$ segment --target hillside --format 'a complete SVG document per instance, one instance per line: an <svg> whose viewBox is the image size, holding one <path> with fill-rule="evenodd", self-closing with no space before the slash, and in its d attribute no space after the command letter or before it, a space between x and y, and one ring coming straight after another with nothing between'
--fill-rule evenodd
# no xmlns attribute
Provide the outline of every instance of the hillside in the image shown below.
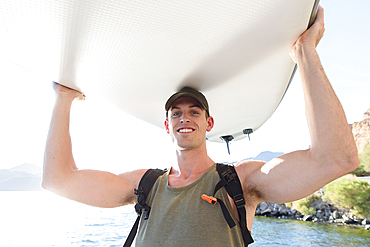
<svg viewBox="0 0 370 247"><path fill-rule="evenodd" d="M41 176L42 172L40 167L30 164L23 164L10 169L0 169L0 191L27 191L42 190L41 183Z"/></svg>
<svg viewBox="0 0 370 247"><path fill-rule="evenodd" d="M353 134L358 150L359 154L361 154L364 150L370 138L370 109L364 113L363 120L359 122L356 122L350 125Z"/></svg>

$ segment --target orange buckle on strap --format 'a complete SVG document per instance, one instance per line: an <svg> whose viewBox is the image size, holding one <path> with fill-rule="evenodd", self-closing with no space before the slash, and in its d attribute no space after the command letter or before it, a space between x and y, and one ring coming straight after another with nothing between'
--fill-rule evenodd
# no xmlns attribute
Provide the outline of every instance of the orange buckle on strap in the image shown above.
<svg viewBox="0 0 370 247"><path fill-rule="evenodd" d="M208 202L213 205L217 203L217 199L211 196L205 195L207 194L203 194L201 197L202 199Z"/></svg>

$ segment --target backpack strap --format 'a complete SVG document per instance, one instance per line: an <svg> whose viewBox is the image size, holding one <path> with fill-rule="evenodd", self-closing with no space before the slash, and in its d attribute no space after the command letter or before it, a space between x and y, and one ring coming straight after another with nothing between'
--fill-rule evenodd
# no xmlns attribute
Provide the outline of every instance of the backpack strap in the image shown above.
<svg viewBox="0 0 370 247"><path fill-rule="evenodd" d="M247 246L255 241L252 238L248 229L247 228L246 214L245 205L246 205L240 181L236 172L234 166L231 166L223 164L217 164L217 170L219 174L221 180L216 186L214 192L214 196L220 188L225 187L228 194L233 200L237 208L238 213L240 222L239 222L244 242L245 246ZM229 216L225 215L224 209L221 211L223 211L226 221L228 221ZM222 202L221 207L226 209L226 206L222 207ZM228 222L228 223L230 227L230 223Z"/></svg>
<svg viewBox="0 0 370 247"><path fill-rule="evenodd" d="M123 247L130 247L136 235L141 216L143 213L144 220L148 220L151 207L146 204L146 199L154 184L159 176L163 175L167 170L155 169L148 169L141 179L139 185L138 189L133 190L135 194L138 198L138 202L135 206L135 210L138 216L125 242Z"/></svg>

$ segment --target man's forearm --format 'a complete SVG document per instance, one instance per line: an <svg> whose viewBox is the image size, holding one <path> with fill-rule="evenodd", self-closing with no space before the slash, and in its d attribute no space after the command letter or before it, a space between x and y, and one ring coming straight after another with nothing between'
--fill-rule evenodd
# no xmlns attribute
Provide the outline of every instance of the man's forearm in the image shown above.
<svg viewBox="0 0 370 247"><path fill-rule="evenodd" d="M47 188L63 182L62 179L75 169L77 169L75 165L72 153L72 148L69 130L70 112L73 99L74 98L69 95L58 94L57 96L52 116L48 135L46 145L44 157L43 186Z"/></svg>

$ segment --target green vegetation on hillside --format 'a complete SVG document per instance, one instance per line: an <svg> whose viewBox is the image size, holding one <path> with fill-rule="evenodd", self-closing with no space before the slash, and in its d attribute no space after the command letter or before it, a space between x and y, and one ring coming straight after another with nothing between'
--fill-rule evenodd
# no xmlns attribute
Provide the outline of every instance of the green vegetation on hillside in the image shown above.
<svg viewBox="0 0 370 247"><path fill-rule="evenodd" d="M357 176L369 176L370 174L370 143L368 142L363 152L359 156L360 163L357 169L351 173Z"/></svg>
<svg viewBox="0 0 370 247"><path fill-rule="evenodd" d="M342 178L332 182L325 186L323 200L330 201L341 208L352 209L354 214L359 217L370 217L370 184L364 181L357 180L353 179Z"/></svg>
<svg viewBox="0 0 370 247"><path fill-rule="evenodd" d="M315 215L316 211L312 206L311 208L311 204L318 199L319 199L320 196L316 194L312 194L312 195L294 202L295 203L288 204L287 206L295 209L305 215Z"/></svg>

